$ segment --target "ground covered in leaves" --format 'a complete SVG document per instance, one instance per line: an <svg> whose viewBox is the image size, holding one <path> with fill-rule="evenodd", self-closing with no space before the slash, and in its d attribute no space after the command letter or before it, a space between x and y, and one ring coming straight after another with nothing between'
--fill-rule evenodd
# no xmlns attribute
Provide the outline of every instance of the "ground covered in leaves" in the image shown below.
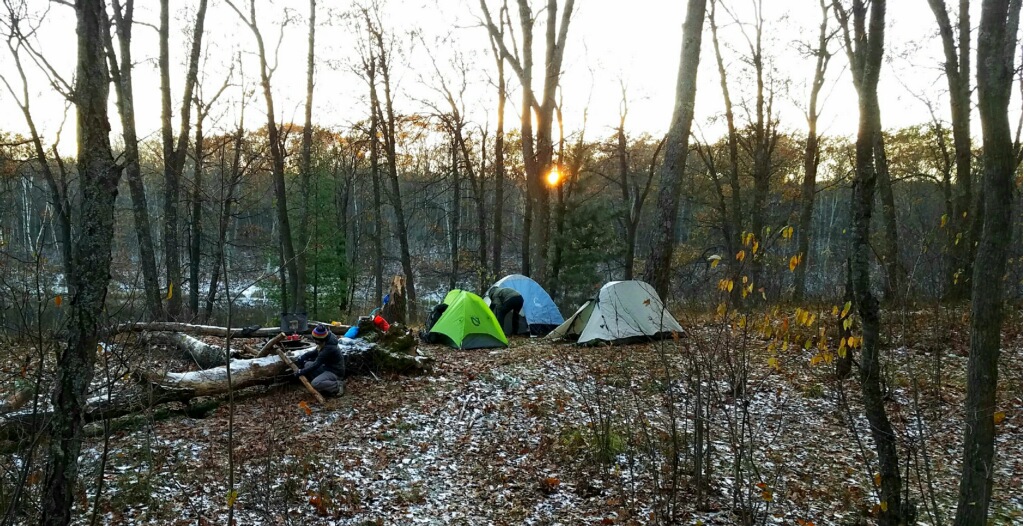
<svg viewBox="0 0 1024 526"><path fill-rule="evenodd" d="M319 407L298 384L253 388L237 394L229 446L230 411L226 402L206 418L173 417L111 434L98 507L100 524L227 524L229 503L237 524L321 524L325 525L450 524L868 524L881 505L875 494L872 442L860 407L857 379L837 381L810 345L791 345L782 350L735 323L686 322L687 332L659 342L586 348L534 339L513 339L510 349L463 351L424 345L421 350L437 358L434 374L419 376L361 376L348 379L346 394ZM955 508L962 430L966 336L950 328L940 334L915 317L891 323L885 362L889 404L919 524L950 523ZM1022 506L1021 338L1010 330L1002 356L993 513L995 523L1020 523ZM82 475L90 483L78 493L77 523L90 523L105 441L96 436L84 447ZM229 449L235 466L229 471Z"/></svg>

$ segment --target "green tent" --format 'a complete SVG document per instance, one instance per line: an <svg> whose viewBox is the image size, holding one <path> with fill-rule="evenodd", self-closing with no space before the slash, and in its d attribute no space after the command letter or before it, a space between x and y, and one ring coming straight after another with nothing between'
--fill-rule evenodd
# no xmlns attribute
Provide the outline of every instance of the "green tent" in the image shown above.
<svg viewBox="0 0 1024 526"><path fill-rule="evenodd" d="M440 336L442 340L447 341L454 347L462 349L490 348L507 346L508 342L494 315L479 296L467 291L455 289L448 293L443 302L448 307L440 318L430 329L430 334Z"/></svg>

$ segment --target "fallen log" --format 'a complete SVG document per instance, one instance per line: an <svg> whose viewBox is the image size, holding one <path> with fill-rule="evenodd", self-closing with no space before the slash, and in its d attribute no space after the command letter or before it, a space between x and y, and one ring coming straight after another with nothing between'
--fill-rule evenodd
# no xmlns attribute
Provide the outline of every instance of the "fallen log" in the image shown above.
<svg viewBox="0 0 1024 526"><path fill-rule="evenodd" d="M179 349L202 369L225 365L226 361L225 349L219 346L209 344L183 333L149 332L144 332L139 335L140 342L149 345L165 345ZM236 359L240 354L239 350L232 350L232 357Z"/></svg>
<svg viewBox="0 0 1024 526"><path fill-rule="evenodd" d="M231 368L232 381L230 388L235 391L249 387L268 384L291 379L290 368L278 355L246 360L233 359L230 365L190 372L137 371L133 374L142 380L141 384L132 386L111 396L94 396L87 401L84 416L85 423L120 417L172 402L187 402L195 398L224 395L228 392L227 367ZM415 349L395 351L384 342L377 344L362 340L342 339L339 345L346 362L346 376L373 371L384 371L404 374L429 372L433 365L433 359L420 353ZM0 440L21 440L32 436L45 428L50 417L49 408L37 411L23 410L0 415ZM287 353L292 360L308 350L300 349ZM393 338L404 343L405 336L396 331Z"/></svg>
<svg viewBox="0 0 1024 526"><path fill-rule="evenodd" d="M281 332L280 327L265 327L253 326L242 328L230 328L215 326L190 324L175 322L136 322L134 323L126 323L115 326L108 331L108 335L132 332L178 332L203 336L213 336L239 338L248 338L271 337ZM345 325L327 325L334 334L343 335L350 327ZM310 325L299 333L308 334L313 329Z"/></svg>

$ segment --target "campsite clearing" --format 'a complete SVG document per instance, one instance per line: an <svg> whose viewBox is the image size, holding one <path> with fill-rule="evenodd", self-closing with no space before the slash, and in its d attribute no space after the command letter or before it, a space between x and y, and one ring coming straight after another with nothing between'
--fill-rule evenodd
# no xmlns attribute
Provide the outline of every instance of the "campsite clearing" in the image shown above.
<svg viewBox="0 0 1024 526"><path fill-rule="evenodd" d="M836 389L801 349L780 354L778 368L769 366L764 346L752 347L747 391L752 445L747 463L758 471L744 470L737 486L728 429L739 403L725 394L710 420L711 468L706 502L699 510L686 473L670 486L671 463L650 453L668 451L669 437L656 429L666 418L664 400L669 392L692 402L692 390L684 378L667 379L665 373L685 361L686 341L677 340L609 347L584 347L513 337L510 349L462 351L438 345L422 347L438 359L433 376L351 377L346 396L317 407L298 385L248 389L239 398L235 417L236 515L239 524L651 524L664 517L664 497L674 491L678 499L673 511L679 524L735 524L738 518L729 511L736 491L750 502L752 511L773 523L858 524L868 521L877 501L872 494L872 473L865 468L863 453L872 451L854 379L842 383L852 411L838 410ZM227 406L205 419L177 418L112 435L101 509L107 524L222 524L226 517ZM948 522L955 500L961 433L964 365L963 337L954 338L943 351L942 405L921 407L922 425L918 427L909 378L934 360L934 348L923 338L887 353L894 383L892 409L899 414L898 433L912 439L924 428L938 506ZM1011 335L1004 356L1001 394L993 513L998 522L1020 521L1022 505L1019 490L1021 476L1020 335ZM84 452L83 476L95 482L103 440L93 439ZM722 327L711 324L689 330L690 338L715 341ZM79 523L85 523L94 485L78 498ZM691 437L693 416L680 411L679 430ZM646 412L646 422L635 418L637 408ZM922 523L931 523L919 502ZM862 443L849 431L851 421Z"/></svg>

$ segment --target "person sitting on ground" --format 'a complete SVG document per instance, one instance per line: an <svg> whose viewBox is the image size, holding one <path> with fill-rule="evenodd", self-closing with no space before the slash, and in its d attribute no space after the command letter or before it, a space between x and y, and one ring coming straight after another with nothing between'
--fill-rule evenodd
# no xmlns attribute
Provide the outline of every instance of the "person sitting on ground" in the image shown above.
<svg viewBox="0 0 1024 526"><path fill-rule="evenodd" d="M319 324L312 330L312 336L317 348L302 355L295 361L300 370L294 373L295 378L305 377L317 391L326 396L331 396L343 394L344 388L343 378L344 374L344 358L340 350L338 338L323 324Z"/></svg>
<svg viewBox="0 0 1024 526"><path fill-rule="evenodd" d="M517 335L519 332L519 323L522 309L524 305L524 300L521 294L514 289L507 287L492 287L488 292L488 297L490 300L490 308L494 312L498 322L504 330L504 319L510 312L512 313L511 326L511 332L506 332L506 336L511 335Z"/></svg>

